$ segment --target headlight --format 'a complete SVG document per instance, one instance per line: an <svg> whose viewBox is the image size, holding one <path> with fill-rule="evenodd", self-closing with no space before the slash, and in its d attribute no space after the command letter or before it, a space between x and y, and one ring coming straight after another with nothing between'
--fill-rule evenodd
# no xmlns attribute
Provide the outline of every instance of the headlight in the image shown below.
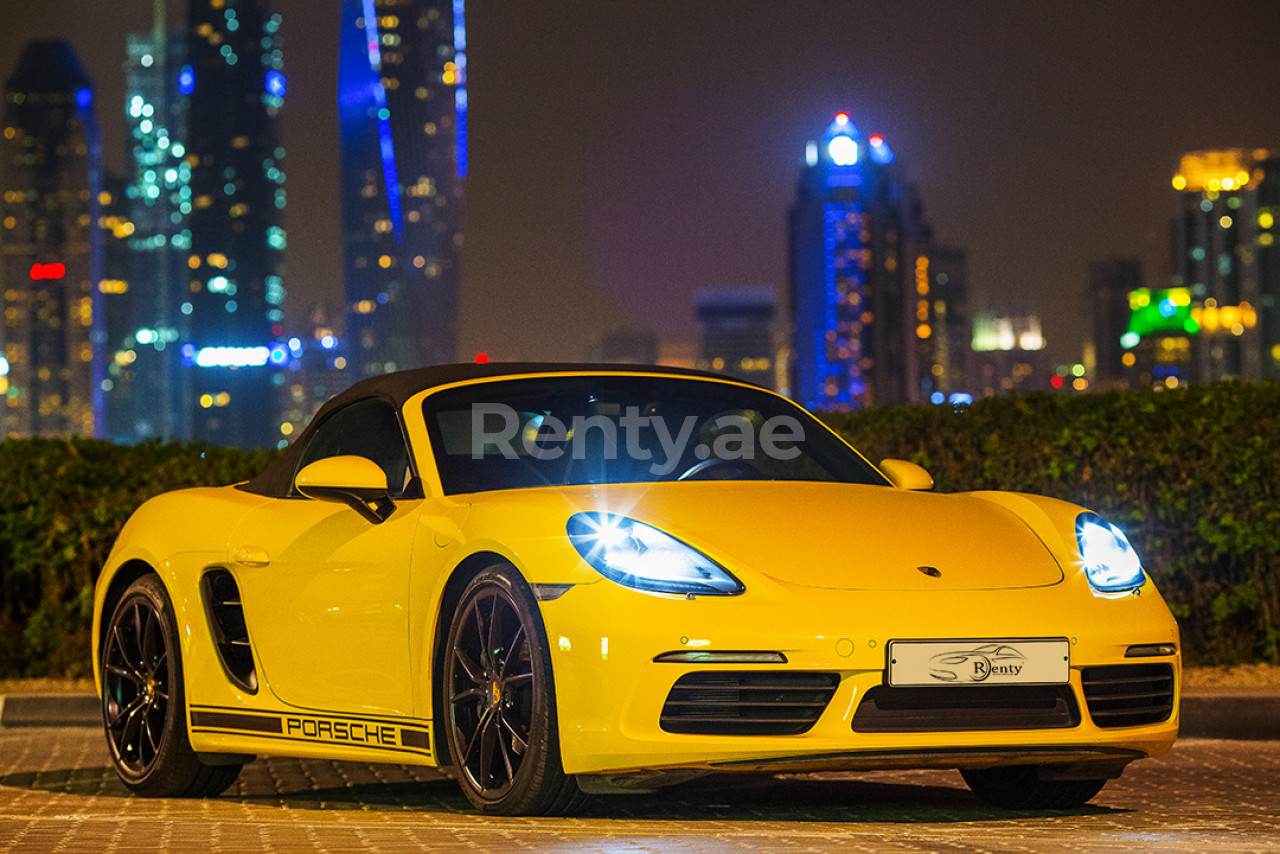
<svg viewBox="0 0 1280 854"><path fill-rule="evenodd" d="M1085 572L1089 582L1095 589L1105 592L1115 592L1133 589L1142 586L1145 578L1139 557L1122 531L1095 513L1088 512L1078 515L1076 523L1077 541Z"/></svg>
<svg viewBox="0 0 1280 854"><path fill-rule="evenodd" d="M739 581L709 558L677 539L647 524L615 514L591 512L582 512L569 518L567 528L570 541L589 564L604 576L622 585L642 590L681 594L718 595L738 595L746 588Z"/></svg>

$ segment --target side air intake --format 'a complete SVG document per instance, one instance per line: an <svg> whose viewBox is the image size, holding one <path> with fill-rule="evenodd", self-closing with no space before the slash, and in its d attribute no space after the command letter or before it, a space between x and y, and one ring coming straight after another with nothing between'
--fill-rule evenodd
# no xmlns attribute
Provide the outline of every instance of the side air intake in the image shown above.
<svg viewBox="0 0 1280 854"><path fill-rule="evenodd" d="M228 569L214 568L205 572L201 579L200 588L211 630L222 666L228 677L234 684L251 694L257 693L258 682L238 586L234 577Z"/></svg>

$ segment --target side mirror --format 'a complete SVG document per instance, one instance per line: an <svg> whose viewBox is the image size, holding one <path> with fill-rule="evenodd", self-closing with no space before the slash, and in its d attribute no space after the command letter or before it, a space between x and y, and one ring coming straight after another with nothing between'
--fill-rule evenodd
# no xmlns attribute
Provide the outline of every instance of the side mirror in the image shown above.
<svg viewBox="0 0 1280 854"><path fill-rule="evenodd" d="M905 460L895 459L883 459L880 464L880 469L896 487L909 490L931 490L934 484L932 478L924 468L914 463Z"/></svg>
<svg viewBox="0 0 1280 854"><path fill-rule="evenodd" d="M378 524L389 518L396 508L390 495L385 473L377 464L364 457L353 455L340 455L315 461L304 467L296 476L295 485L300 493L313 499L342 503L354 510L371 523Z"/></svg>

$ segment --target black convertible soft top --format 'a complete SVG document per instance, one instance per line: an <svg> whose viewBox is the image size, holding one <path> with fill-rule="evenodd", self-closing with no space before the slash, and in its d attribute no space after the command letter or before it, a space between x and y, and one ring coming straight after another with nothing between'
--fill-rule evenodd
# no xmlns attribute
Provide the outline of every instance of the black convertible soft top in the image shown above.
<svg viewBox="0 0 1280 854"><path fill-rule="evenodd" d="M397 412L410 397L425 390L467 380L534 374L619 372L664 374L736 381L730 377L701 370L649 365L584 363L505 362L501 363L463 363L433 366L395 372L364 379L328 400L316 414L308 426L284 451L278 458L261 473L237 487L252 493L280 497L290 493L302 451L314 430L333 412L349 403L362 399L377 398L392 402Z"/></svg>

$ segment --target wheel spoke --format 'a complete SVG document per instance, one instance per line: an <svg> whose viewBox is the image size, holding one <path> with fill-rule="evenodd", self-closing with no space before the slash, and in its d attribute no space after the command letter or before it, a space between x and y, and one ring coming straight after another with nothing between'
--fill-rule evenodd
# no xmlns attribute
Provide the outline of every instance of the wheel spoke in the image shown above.
<svg viewBox="0 0 1280 854"><path fill-rule="evenodd" d="M151 714L147 714L146 719L143 725L143 730L146 734L148 743L150 744L152 757L159 751L159 740L155 735L153 729L154 720ZM164 715L159 715L161 728L163 728L163 723Z"/></svg>
<svg viewBox="0 0 1280 854"><path fill-rule="evenodd" d="M487 709L481 716L470 736L469 740L462 751L464 765L470 758L475 748L480 741L480 737L493 713L493 709Z"/></svg>
<svg viewBox="0 0 1280 854"><path fill-rule="evenodd" d="M140 705L128 710L118 743L119 752L124 756L127 750L139 732L142 717ZM138 758L140 759L140 749Z"/></svg>
<svg viewBox="0 0 1280 854"><path fill-rule="evenodd" d="M519 659L518 651L522 653L527 642L525 637L523 624L519 624L516 631L509 642L506 656L504 660L500 671L499 678L505 680L508 669L513 661Z"/></svg>
<svg viewBox="0 0 1280 854"><path fill-rule="evenodd" d="M135 666L145 666L146 660L146 656L142 647L144 632L142 606L139 602L133 605L133 646L137 654L134 658L134 662Z"/></svg>
<svg viewBox="0 0 1280 854"><path fill-rule="evenodd" d="M153 672L160 654L163 650L163 639L160 639L158 647L156 638L159 628L155 613L147 608L141 642L142 661L148 672Z"/></svg>
<svg viewBox="0 0 1280 854"><path fill-rule="evenodd" d="M115 648L119 655L121 661L133 671L135 679L140 682L145 681L138 669L138 662L131 659L128 649L123 636L121 633L119 623L112 626Z"/></svg>
<svg viewBox="0 0 1280 854"><path fill-rule="evenodd" d="M468 678L475 684L482 684L484 681L484 676L483 669L470 659L466 652L460 648L455 648L454 653L456 659L460 663Z"/></svg>
<svg viewBox="0 0 1280 854"><path fill-rule="evenodd" d="M500 722L510 735L514 752L522 757L527 749L527 739L519 733L514 728L505 715L500 718Z"/></svg>
<svg viewBox="0 0 1280 854"><path fill-rule="evenodd" d="M504 716L500 713L496 716L497 726L495 727L494 740L501 756L506 773L506 780L510 781L514 779L514 770L510 754L503 738L503 728L510 729L509 725L503 726L506 724Z"/></svg>
<svg viewBox="0 0 1280 854"><path fill-rule="evenodd" d="M125 678L137 686L141 682L135 673L131 671L108 662L105 666L108 673Z"/></svg>
<svg viewBox="0 0 1280 854"><path fill-rule="evenodd" d="M498 729L495 725L496 714L490 713L486 718L478 733L479 747L479 764L478 768L481 774L480 781L485 788L492 788L486 784L493 776L494 749L497 741Z"/></svg>
<svg viewBox="0 0 1280 854"><path fill-rule="evenodd" d="M117 702L115 705L115 711L108 724L114 728L119 725L123 719L127 721L128 716L141 707L144 702L144 695L138 694L128 703L121 707Z"/></svg>
<svg viewBox="0 0 1280 854"><path fill-rule="evenodd" d="M457 704L465 700L474 699L482 702L487 692L482 688L475 687L466 689L451 696L450 703Z"/></svg>
<svg viewBox="0 0 1280 854"><path fill-rule="evenodd" d="M504 677L500 683L504 693L511 689L521 687L533 680L533 673L530 671Z"/></svg>
<svg viewBox="0 0 1280 854"><path fill-rule="evenodd" d="M491 673L498 670L497 654L500 640L499 636L500 630L498 615L498 608L501 597L495 594L491 596L492 605L490 609L488 632L488 636L485 649Z"/></svg>

